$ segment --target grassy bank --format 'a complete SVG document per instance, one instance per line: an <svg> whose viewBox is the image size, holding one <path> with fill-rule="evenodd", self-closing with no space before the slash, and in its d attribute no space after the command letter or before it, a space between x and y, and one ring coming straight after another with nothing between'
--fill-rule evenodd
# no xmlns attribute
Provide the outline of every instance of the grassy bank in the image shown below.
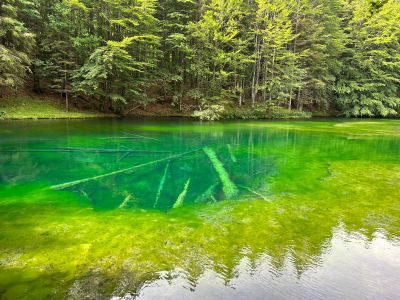
<svg viewBox="0 0 400 300"><path fill-rule="evenodd" d="M65 111L64 105L60 99L44 96L40 97L33 95L26 95L22 96L0 98L0 119L76 119L106 117L113 117L113 114L107 114L92 110L84 110L71 106L68 112ZM219 105L216 106L222 108L221 111L212 111L215 105L202 111L200 119L208 120L225 119L304 119L311 118L311 113L275 107L240 107L228 106L224 108ZM181 111L167 103L153 103L144 107L139 107L127 114L127 116L134 117L193 117L193 111Z"/></svg>
<svg viewBox="0 0 400 300"><path fill-rule="evenodd" d="M301 111L295 110L291 110L284 108L274 106L268 107L262 106L251 108L252 107L237 108L227 108L222 114L223 119L284 119L309 119L314 115L310 112Z"/></svg>
<svg viewBox="0 0 400 300"><path fill-rule="evenodd" d="M304 111L292 110L272 105L259 105L253 108L249 105L238 107L232 103L223 105L216 104L205 106L201 111L196 109L197 105L193 104L190 109L184 109L181 111L170 103L164 102L158 102L149 104L145 107L141 106L129 111L129 109L126 110L126 116L147 117L190 117L198 119L211 121L215 120L240 119L308 119L314 116L314 113ZM330 113L319 113L328 116L332 116Z"/></svg>
<svg viewBox="0 0 400 300"><path fill-rule="evenodd" d="M71 106L68 112L65 111L65 107L57 100L45 97L40 97L23 96L17 97L0 98L0 118L7 119L74 119L87 118L106 117L110 117L114 115L94 111L80 110Z"/></svg>

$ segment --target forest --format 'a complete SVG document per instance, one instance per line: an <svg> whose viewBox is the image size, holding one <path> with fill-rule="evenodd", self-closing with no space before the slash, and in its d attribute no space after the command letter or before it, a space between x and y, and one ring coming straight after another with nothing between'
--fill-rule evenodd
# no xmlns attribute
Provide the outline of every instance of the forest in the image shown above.
<svg viewBox="0 0 400 300"><path fill-rule="evenodd" d="M130 107L158 102L173 106L180 110L206 111L215 113L227 107L245 107L257 110L279 107L295 111L336 111L347 117L397 117L400 111L400 0L81 0L2 0L0 6L0 95L10 91L17 93L28 89L38 93L57 94L63 97L67 110L69 101L89 103L101 111L120 113Z"/></svg>

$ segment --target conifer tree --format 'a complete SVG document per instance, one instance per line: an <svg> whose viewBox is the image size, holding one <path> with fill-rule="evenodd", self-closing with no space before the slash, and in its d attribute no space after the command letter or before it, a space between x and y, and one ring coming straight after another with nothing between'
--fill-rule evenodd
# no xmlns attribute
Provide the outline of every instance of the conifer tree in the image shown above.
<svg viewBox="0 0 400 300"><path fill-rule="evenodd" d="M247 11L242 0L213 0L205 7L205 11L201 18L198 22L190 24L191 32L191 40L193 44L193 49L191 71L192 75L196 80L196 88L204 98L216 101L234 99L240 102L242 96L242 92L237 93L238 85L242 88L242 78L249 60L247 57L247 43L245 29L242 22L244 21Z"/></svg>
<svg viewBox="0 0 400 300"><path fill-rule="evenodd" d="M31 52L35 43L34 35L27 27L23 20L29 20L37 17L36 7L33 1L23 0L5 0L0 3L0 86L10 88L16 90L25 84L26 75L30 72L31 56Z"/></svg>
<svg viewBox="0 0 400 300"><path fill-rule="evenodd" d="M160 99L166 102L171 101L181 109L193 107L193 103L224 106L260 105L262 110L269 105L301 110L325 110L333 108L348 116L393 116L399 114L400 56L400 5L399 0L135 0L3 0L0 4L0 86L15 89L23 87L27 78L32 81L35 91L60 93L65 99L68 110L68 100L94 102L104 110L121 111L130 100L143 104Z"/></svg>

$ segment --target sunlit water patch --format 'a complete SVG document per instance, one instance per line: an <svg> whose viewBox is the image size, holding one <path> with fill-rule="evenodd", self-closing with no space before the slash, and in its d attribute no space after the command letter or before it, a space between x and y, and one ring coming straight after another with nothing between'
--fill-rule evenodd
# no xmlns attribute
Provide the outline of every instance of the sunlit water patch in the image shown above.
<svg viewBox="0 0 400 300"><path fill-rule="evenodd" d="M395 299L400 291L400 249L399 240L400 218L400 121L247 122L201 123L178 121L91 120L87 121L44 121L2 122L0 138L0 296L5 299L64 298L77 299L257 299Z"/></svg>

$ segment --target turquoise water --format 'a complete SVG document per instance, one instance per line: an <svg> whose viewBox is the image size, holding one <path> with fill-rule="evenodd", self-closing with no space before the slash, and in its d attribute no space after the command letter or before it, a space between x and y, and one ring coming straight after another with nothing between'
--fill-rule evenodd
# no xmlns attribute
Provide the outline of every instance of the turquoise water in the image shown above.
<svg viewBox="0 0 400 300"><path fill-rule="evenodd" d="M90 299L351 299L395 299L400 291L400 121L364 120L327 120L298 122L246 122L200 123L187 120L123 120L51 121L5 121L0 123L0 294L3 299L41 299L45 298Z"/></svg>

